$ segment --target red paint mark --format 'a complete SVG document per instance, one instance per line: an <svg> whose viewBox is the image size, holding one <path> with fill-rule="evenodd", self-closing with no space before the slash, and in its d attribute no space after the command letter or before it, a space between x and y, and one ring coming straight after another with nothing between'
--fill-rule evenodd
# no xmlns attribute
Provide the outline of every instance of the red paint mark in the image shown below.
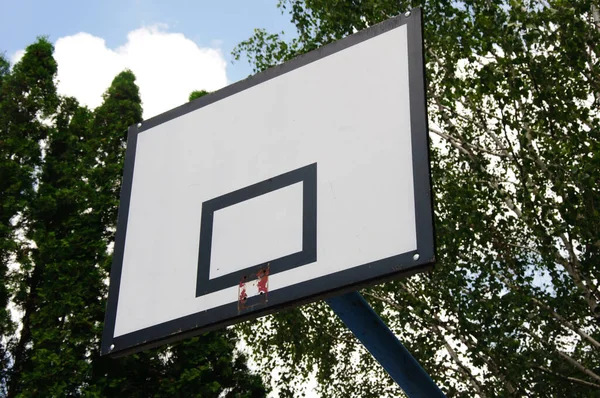
<svg viewBox="0 0 600 398"><path fill-rule="evenodd" d="M268 287L269 265L267 267L260 270L256 275L256 279L248 280L248 276L243 276L238 286L238 313L246 309L250 309L256 306L265 304L268 300ZM251 287L250 293L254 295L248 298L248 292L247 287ZM256 296L254 292L252 286L256 286L257 292Z"/></svg>
<svg viewBox="0 0 600 398"><path fill-rule="evenodd" d="M247 299L247 294L245 286L245 277L240 281L238 289L238 312L239 312L245 307L244 304L246 303Z"/></svg>
<svg viewBox="0 0 600 398"><path fill-rule="evenodd" d="M258 272L257 275L257 287L259 294L264 294L268 293L268 285L269 269L268 267Z"/></svg>
<svg viewBox="0 0 600 398"><path fill-rule="evenodd" d="M247 299L247 295L246 291L245 284L242 280L239 285L239 288L238 297L240 301L244 301Z"/></svg>

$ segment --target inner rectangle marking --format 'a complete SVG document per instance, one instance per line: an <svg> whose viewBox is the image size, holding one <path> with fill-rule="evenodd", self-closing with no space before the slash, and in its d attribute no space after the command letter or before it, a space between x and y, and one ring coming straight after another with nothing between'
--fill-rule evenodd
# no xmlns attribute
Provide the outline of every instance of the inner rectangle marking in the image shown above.
<svg viewBox="0 0 600 398"><path fill-rule="evenodd" d="M219 210L214 212L211 256L209 278L212 279L281 257L302 251L302 206L303 182L294 184Z"/></svg>

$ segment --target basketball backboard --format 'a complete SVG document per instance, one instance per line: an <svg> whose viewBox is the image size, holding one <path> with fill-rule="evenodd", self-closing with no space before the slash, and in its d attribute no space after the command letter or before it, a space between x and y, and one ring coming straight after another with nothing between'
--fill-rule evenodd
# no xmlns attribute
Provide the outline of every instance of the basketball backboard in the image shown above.
<svg viewBox="0 0 600 398"><path fill-rule="evenodd" d="M153 118L130 128L102 350L102 354L121 355L189 336L352 289L403 276L432 267L435 253L433 233L420 10L386 21Z"/></svg>

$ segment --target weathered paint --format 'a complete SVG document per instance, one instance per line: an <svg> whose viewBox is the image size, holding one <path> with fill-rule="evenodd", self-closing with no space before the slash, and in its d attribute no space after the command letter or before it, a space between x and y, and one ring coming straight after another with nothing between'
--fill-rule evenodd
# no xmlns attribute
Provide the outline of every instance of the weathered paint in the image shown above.
<svg viewBox="0 0 600 398"><path fill-rule="evenodd" d="M258 278L257 286L259 294L267 294L268 292L269 269L269 264L265 269L263 269L257 273L257 280Z"/></svg>
<svg viewBox="0 0 600 398"><path fill-rule="evenodd" d="M266 304L268 301L269 264L264 268L260 269L256 274L243 276L240 281L238 287L238 313L240 313L244 310L252 309L254 307ZM252 279L248 278L252 275Z"/></svg>

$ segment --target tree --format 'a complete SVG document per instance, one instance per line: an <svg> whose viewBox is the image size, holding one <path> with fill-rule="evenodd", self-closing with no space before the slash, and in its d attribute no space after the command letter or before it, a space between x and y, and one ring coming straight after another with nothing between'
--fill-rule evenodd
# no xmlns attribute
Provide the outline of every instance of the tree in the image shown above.
<svg viewBox="0 0 600 398"><path fill-rule="evenodd" d="M233 52L237 60L245 56L257 72L408 10L413 5L423 6L426 62L438 257L435 271L362 291L438 383L451 396L600 396L600 293L598 277L600 269L600 47L600 15L598 3L590 0L426 1L365 0L361 1L281 0L278 6L288 13L297 30L297 37L287 42L282 34L272 34L259 29ZM285 370L279 380L287 389L292 380L302 380L315 371L324 395L381 396L399 394L398 389L321 302L239 327L266 369L280 362Z"/></svg>
<svg viewBox="0 0 600 398"><path fill-rule="evenodd" d="M14 332L15 326L11 321L8 309L10 289L10 275L7 274L9 261L14 260L22 263L23 278L27 278L31 287L29 294L17 286L14 300L22 309L24 313L21 329L21 337L10 354L10 359L14 362L11 373L15 375L20 374L26 359L25 347L30 338L31 329L30 318L34 310L33 303L35 299L39 273L32 267L28 254L31 248L19 241L18 236L29 223L25 214L35 194L36 177L42 160L42 152L39 142L47 137L50 128L42 121L53 114L58 103L54 82L57 66L52 56L53 46L43 38L29 46L24 56L11 73L8 72L8 63L3 58L2 65L0 108L0 204L0 272L4 282L0 295L2 310L0 320L0 331L4 340ZM6 348L2 348L2 361L7 365L9 358ZM3 385L8 375L4 366L1 374Z"/></svg>
<svg viewBox="0 0 600 398"><path fill-rule="evenodd" d="M159 396L167 398L175 396L188 397L220 397L223 392L229 397L235 397L254 398L265 397L268 391L265 387L260 376L249 372L246 365L246 357L235 350L235 345L238 339L232 329L212 332L183 342L171 348L165 378L169 381L161 383Z"/></svg>
<svg viewBox="0 0 600 398"><path fill-rule="evenodd" d="M142 397L157 396L219 396L223 393L243 397L259 397L267 394L261 380L247 369L245 357L237 352L235 335L230 331L207 334L190 341L119 359L100 357L99 350L110 266L128 126L142 121L141 99L132 71L125 71L116 76L105 94L103 104L92 112L72 98L57 95L55 84L56 66L51 42L41 39L28 47L22 60L10 71L5 60L0 58L0 199L0 272L2 272L0 326L2 341L8 341L7 347L0 347L2 366L0 395L9 397L120 396ZM18 325L11 322L9 306L16 307L21 317Z"/></svg>
<svg viewBox="0 0 600 398"><path fill-rule="evenodd" d="M10 247L11 241L11 229L9 225L12 216L10 208L6 209L4 205L0 209L0 278L4 281L7 275ZM7 286L3 284L0 288L0 335L5 336L11 326L10 312L6 309L9 298L9 292ZM7 153L4 149L4 141L6 137L5 127L3 122L0 132L2 138L0 141L0 163L0 181L7 181ZM8 361L6 349L3 341L0 341L0 385L3 384L6 378L5 370L8 365ZM2 86L3 81L9 70L9 63L2 54L0 57L0 89ZM0 90L0 104L2 104L3 92ZM6 188L6 182L3 183L1 188Z"/></svg>

